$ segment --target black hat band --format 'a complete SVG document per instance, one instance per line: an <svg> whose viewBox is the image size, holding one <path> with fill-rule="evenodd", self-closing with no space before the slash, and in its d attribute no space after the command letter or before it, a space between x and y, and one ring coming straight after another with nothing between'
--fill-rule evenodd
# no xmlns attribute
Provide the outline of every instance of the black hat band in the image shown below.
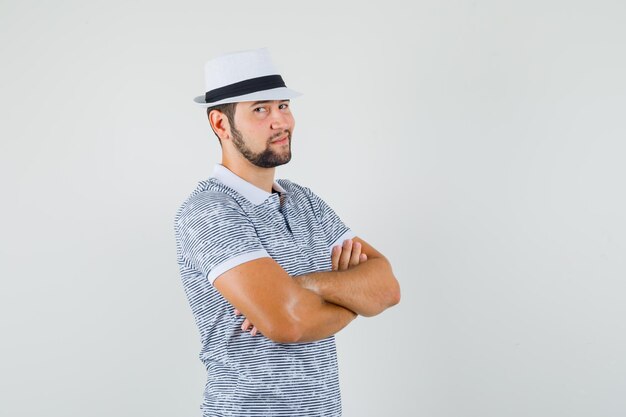
<svg viewBox="0 0 626 417"><path fill-rule="evenodd" d="M243 95L259 91L282 87L285 87L285 83L280 75L276 74L277 75L271 75L258 77L238 82L225 86L214 89L205 93L205 102L209 103L232 97Z"/></svg>

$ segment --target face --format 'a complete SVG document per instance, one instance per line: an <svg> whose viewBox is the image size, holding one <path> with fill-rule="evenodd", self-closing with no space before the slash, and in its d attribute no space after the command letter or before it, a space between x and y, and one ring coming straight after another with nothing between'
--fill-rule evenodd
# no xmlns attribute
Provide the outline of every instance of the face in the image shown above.
<svg viewBox="0 0 626 417"><path fill-rule="evenodd" d="M291 158L291 135L295 125L294 119L289 106L289 100L273 100L269 101L238 102L235 113L235 126L231 126L232 142L241 155L254 165L263 168L271 168L288 163ZM277 142L276 139L286 138Z"/></svg>

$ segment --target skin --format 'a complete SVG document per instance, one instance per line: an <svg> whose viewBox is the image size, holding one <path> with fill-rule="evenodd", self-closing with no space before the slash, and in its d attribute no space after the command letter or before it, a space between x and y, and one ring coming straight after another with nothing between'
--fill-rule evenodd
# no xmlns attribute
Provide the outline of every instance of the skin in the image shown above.
<svg viewBox="0 0 626 417"><path fill-rule="evenodd" d="M295 281L303 287L312 291L322 297L325 301L342 306L364 317L369 317L379 314L387 308L398 303L400 299L400 287L393 273L390 263L383 255L362 239L355 237L352 241L361 245L361 251L367 255L368 262L358 264L346 270L314 272L294 277ZM351 246L351 240L346 240L343 247L344 250Z"/></svg>
<svg viewBox="0 0 626 417"><path fill-rule="evenodd" d="M239 102L236 106L234 118L234 126L230 126L228 119L225 115L218 111L210 111L209 120L214 131L220 138L222 142L222 164L243 179L266 191L271 193L275 174L275 167L288 163L291 159L291 137L296 124L289 106L289 100L275 100L260 102ZM285 143L273 143L271 142L286 135L289 137Z"/></svg>
<svg viewBox="0 0 626 417"><path fill-rule="evenodd" d="M337 245L333 247L331 255L332 271L341 271L346 270L363 262L367 261L367 256L365 253L361 253L361 243L357 242L352 242L352 239L344 241L343 245ZM244 332L250 330L251 335L254 336L259 333L258 329L246 318L242 324L241 328ZM238 309L234 309L234 314L238 316L242 314ZM351 245L348 243L354 243Z"/></svg>
<svg viewBox="0 0 626 417"><path fill-rule="evenodd" d="M400 288L389 263L383 255L362 239L357 237L347 241L331 255L333 270L292 277L272 258L266 257L245 262L225 272L214 280L215 287L235 309L246 317L245 329L256 328L254 334L261 332L265 337L280 343L296 343L320 340L336 333L359 315L372 316L399 302ZM275 167L289 162L291 158L291 137L296 123L289 107L289 100L266 100L262 102L237 102L232 127L225 115L216 110L210 111L209 120L214 132L220 137L222 144L222 164L241 178L270 194L274 180ZM284 137L285 141L276 144L275 140Z"/></svg>

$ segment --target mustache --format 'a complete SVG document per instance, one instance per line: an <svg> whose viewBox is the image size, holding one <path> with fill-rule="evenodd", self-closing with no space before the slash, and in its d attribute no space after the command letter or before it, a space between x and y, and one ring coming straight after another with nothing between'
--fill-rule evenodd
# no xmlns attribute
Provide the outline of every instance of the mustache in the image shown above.
<svg viewBox="0 0 626 417"><path fill-rule="evenodd" d="M285 131L269 139L271 140L268 141L272 142L277 139L282 137L286 134L289 140L291 139L291 133L289 130L285 130Z"/></svg>

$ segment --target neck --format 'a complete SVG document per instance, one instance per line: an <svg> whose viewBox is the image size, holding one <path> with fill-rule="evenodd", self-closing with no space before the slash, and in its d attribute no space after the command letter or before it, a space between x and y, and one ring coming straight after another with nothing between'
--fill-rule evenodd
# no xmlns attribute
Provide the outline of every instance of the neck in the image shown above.
<svg viewBox="0 0 626 417"><path fill-rule="evenodd" d="M245 160L234 161L223 158L221 164L227 168L238 176L259 188L269 193L272 193L272 186L274 182L275 168L263 168L256 166Z"/></svg>

